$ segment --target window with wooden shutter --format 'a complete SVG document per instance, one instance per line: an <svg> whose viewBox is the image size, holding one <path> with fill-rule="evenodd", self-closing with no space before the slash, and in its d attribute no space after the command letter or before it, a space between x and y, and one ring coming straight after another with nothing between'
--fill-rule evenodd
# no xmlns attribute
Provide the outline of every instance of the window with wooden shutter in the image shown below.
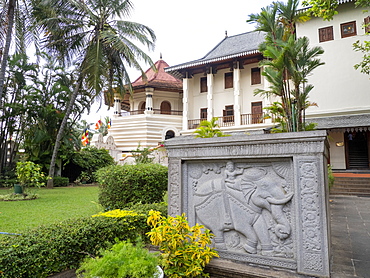
<svg viewBox="0 0 370 278"><path fill-rule="evenodd" d="M200 80L200 90L201 94L203 92L207 92L207 77L201 77Z"/></svg>
<svg viewBox="0 0 370 278"><path fill-rule="evenodd" d="M356 21L354 21L350 22L344 23L340 25L341 29L341 37L343 38L357 35L356 26Z"/></svg>
<svg viewBox="0 0 370 278"><path fill-rule="evenodd" d="M228 72L226 73L225 74L224 79L225 85L225 89L233 88L233 72Z"/></svg>
<svg viewBox="0 0 370 278"><path fill-rule="evenodd" d="M365 32L366 33L370 33L370 16L369 16L365 18L364 17Z"/></svg>
<svg viewBox="0 0 370 278"><path fill-rule="evenodd" d="M327 41L334 40L333 26L329 26L329 27L320 28L319 31L319 42L323 42Z"/></svg>
<svg viewBox="0 0 370 278"><path fill-rule="evenodd" d="M260 68L252 68L251 71L251 84L253 85L257 84L261 84L261 75Z"/></svg>
<svg viewBox="0 0 370 278"><path fill-rule="evenodd" d="M207 118L207 108L201 108L200 111L200 119L202 120L206 120Z"/></svg>
<svg viewBox="0 0 370 278"><path fill-rule="evenodd" d="M171 106L170 102L166 101L163 101L160 106L160 113L163 114L169 114L170 116L171 112Z"/></svg>
<svg viewBox="0 0 370 278"><path fill-rule="evenodd" d="M225 110L223 110L223 122L234 122L234 110L233 105L227 105L226 107L225 105Z"/></svg>

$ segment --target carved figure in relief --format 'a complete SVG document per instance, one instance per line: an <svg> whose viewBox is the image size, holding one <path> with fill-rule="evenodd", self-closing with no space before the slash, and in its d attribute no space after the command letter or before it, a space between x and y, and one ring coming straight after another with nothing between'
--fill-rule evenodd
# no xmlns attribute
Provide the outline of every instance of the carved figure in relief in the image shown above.
<svg viewBox="0 0 370 278"><path fill-rule="evenodd" d="M270 230L280 239L287 239L291 233L291 227L282 208L291 200L293 193L287 194L284 190L282 184L283 179L278 176L271 167L253 167L245 165L243 167L235 167L234 163L227 162L224 174L224 178L214 178L198 185L197 189L193 197L197 219L215 234L215 248L227 250L224 233L230 231L235 231L244 236L243 248L247 253L256 254L259 247L262 255L274 255L273 244L272 246ZM272 227L264 217L267 211L275 222Z"/></svg>
<svg viewBox="0 0 370 278"><path fill-rule="evenodd" d="M234 184L237 177L237 175L241 175L242 174L244 169L235 169L234 163L232 161L228 161L226 164L225 175L225 183L230 183Z"/></svg>

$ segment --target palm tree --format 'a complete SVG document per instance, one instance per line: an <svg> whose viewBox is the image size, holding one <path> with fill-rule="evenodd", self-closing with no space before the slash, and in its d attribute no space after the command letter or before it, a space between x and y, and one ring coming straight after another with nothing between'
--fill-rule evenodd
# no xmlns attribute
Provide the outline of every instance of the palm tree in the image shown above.
<svg viewBox="0 0 370 278"><path fill-rule="evenodd" d="M32 27L34 23L31 13L32 9L32 5L30 1L26 0L4 0L0 2L0 108L4 91L5 74L12 42L16 53L25 53L26 49L30 42L35 42L36 50L38 50L37 35Z"/></svg>
<svg viewBox="0 0 370 278"><path fill-rule="evenodd" d="M113 86L124 88L124 84L131 84L126 66L133 67L144 73L139 63L141 60L155 67L149 56L142 51L134 42L139 42L150 49L154 47L155 35L152 29L142 24L115 19L129 16L133 6L130 0L87 0L83 1L75 0L51 0L47 1L40 1L35 15L44 30L46 47L49 52L60 57L68 66L70 61L77 61L79 74L57 136L50 165L49 176L54 178L55 166L60 142L76 98L83 86L88 89L93 97L100 97L103 91L113 92ZM48 184L49 188L53 187L53 180L49 179Z"/></svg>
<svg viewBox="0 0 370 278"><path fill-rule="evenodd" d="M304 14L297 12L299 0L289 0L286 4L282 2L275 2L271 5L263 9L260 14L254 14L250 15L248 22L253 22L257 24L256 31L262 31L267 32L265 42L260 46L260 50L266 59L259 64L264 67L263 73L270 85L269 90L256 90L254 94L260 94L270 96L278 96L281 100L280 104L285 114L283 114L287 131L299 131L304 130L304 111L307 107L308 95L314 86L307 84L307 77L314 69L322 64L317 56L323 53L323 49L316 47L309 49L309 40L305 37L296 39L295 28L295 23L305 21L309 18Z"/></svg>

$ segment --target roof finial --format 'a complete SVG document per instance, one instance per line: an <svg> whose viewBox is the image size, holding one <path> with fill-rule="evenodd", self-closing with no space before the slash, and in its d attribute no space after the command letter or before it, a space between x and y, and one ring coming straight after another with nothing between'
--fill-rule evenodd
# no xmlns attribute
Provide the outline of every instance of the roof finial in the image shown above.
<svg viewBox="0 0 370 278"><path fill-rule="evenodd" d="M160 53L160 60L162 60L162 53Z"/></svg>
<svg viewBox="0 0 370 278"><path fill-rule="evenodd" d="M227 38L228 37L227 30L225 30L225 38Z"/></svg>

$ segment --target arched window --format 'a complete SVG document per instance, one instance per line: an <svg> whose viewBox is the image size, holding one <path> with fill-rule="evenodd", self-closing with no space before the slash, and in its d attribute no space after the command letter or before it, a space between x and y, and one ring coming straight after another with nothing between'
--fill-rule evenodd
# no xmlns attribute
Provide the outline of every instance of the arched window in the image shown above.
<svg viewBox="0 0 370 278"><path fill-rule="evenodd" d="M139 114L144 114L144 113L146 106L146 102L142 102L140 106L139 107Z"/></svg>
<svg viewBox="0 0 370 278"><path fill-rule="evenodd" d="M165 138L165 140L170 139L175 137L175 135L174 131L170 130L169 129L166 133Z"/></svg>
<svg viewBox="0 0 370 278"><path fill-rule="evenodd" d="M161 104L160 108L161 114L169 114L170 116L171 112L171 106L170 102L166 101L163 101Z"/></svg>

